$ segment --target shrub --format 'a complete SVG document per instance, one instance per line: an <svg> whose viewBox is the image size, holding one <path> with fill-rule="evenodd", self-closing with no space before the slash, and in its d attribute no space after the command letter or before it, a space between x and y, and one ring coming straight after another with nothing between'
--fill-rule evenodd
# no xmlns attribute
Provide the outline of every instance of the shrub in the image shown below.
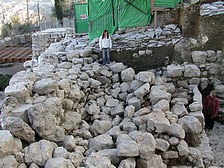
<svg viewBox="0 0 224 168"><path fill-rule="evenodd" d="M10 80L12 76L11 75L7 75L6 73L6 75L2 74L0 74L0 91L4 91L4 90L9 84L9 80Z"/></svg>

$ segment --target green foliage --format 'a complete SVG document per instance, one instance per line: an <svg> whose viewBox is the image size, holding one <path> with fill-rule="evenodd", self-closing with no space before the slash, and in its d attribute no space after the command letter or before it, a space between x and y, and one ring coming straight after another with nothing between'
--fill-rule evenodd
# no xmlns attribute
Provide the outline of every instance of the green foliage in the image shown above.
<svg viewBox="0 0 224 168"><path fill-rule="evenodd" d="M12 30L12 25L10 24L4 24L1 29L1 33L3 33L1 35L3 38L11 36Z"/></svg>
<svg viewBox="0 0 224 168"><path fill-rule="evenodd" d="M6 75L0 74L0 90L3 91L4 91L5 88L9 85L9 81L11 77L11 75Z"/></svg>
<svg viewBox="0 0 224 168"><path fill-rule="evenodd" d="M2 35L1 33L2 38L9 37L13 35L19 35L31 33L31 32L33 29L32 24L28 23L23 23L17 22L14 20L15 22L8 24L8 23L3 25L1 29Z"/></svg>
<svg viewBox="0 0 224 168"><path fill-rule="evenodd" d="M31 29L31 27L30 23L23 23L25 24L17 23L19 24L15 24L13 28L13 32L14 30L13 34L21 35L22 34L26 34L30 33Z"/></svg>
<svg viewBox="0 0 224 168"><path fill-rule="evenodd" d="M60 0L55 0L55 10L56 16L59 21L62 21L63 17L63 11L62 6L60 2Z"/></svg>
<svg viewBox="0 0 224 168"><path fill-rule="evenodd" d="M55 6L53 7L51 13L52 11L52 16L55 16L57 19L62 20L64 16L65 17L72 17L73 13L73 5L69 5L69 2L65 0L55 0Z"/></svg>

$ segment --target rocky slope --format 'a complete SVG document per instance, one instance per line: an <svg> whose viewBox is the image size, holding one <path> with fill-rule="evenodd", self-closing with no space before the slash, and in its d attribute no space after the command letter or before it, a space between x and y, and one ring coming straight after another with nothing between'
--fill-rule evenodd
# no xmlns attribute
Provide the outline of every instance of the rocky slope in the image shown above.
<svg viewBox="0 0 224 168"><path fill-rule="evenodd" d="M208 143L208 138L203 130L202 96L196 83L200 80L201 71L197 65L190 64L178 65L170 65L157 70L143 71L136 74L133 68L125 66L122 62L114 62L105 66L99 64L98 56L92 53L92 49L78 40L68 37L61 41L51 44L48 50L41 54L36 61L29 61L24 64L26 70L16 73L11 79L9 85L5 90L5 99L2 106L1 122L2 128L1 133L1 164L13 167L63 167L156 167L177 167L186 166L207 167L213 164L214 158ZM191 83L184 88L179 79L184 79ZM200 58L201 51L193 56Z"/></svg>

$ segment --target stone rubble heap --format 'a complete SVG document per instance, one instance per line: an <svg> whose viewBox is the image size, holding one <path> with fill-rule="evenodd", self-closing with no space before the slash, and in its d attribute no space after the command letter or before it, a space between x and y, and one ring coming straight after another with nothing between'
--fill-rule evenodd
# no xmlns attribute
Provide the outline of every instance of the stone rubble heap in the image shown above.
<svg viewBox="0 0 224 168"><path fill-rule="evenodd" d="M211 3L212 4L206 3L202 4L200 8L200 15L202 16L209 15L207 16L212 16L222 14L224 14L224 2L222 1L218 1Z"/></svg>
<svg viewBox="0 0 224 168"><path fill-rule="evenodd" d="M207 167L212 164L214 158L208 143L208 139L203 129L204 119L202 112L202 96L198 87L205 87L209 82L208 78L201 78L201 74L207 75L203 71L208 65L202 66L208 60L216 59L217 53L206 55L205 61L200 52L192 54L193 59L198 65L187 63L180 65L173 64L158 70L142 71L136 74L133 68L125 66L122 62L114 62L104 66L98 63L98 56L92 53L91 47L83 45L75 39L68 37L62 41L51 44L48 50L41 54L37 60L27 61L24 65L28 70L16 73L11 79L9 85L5 90L5 99L2 106L0 119L2 128L0 132L0 166L25 168L30 167L61 168L65 167L70 168L78 167L95 168L135 167L140 168L157 168L189 166L194 167ZM214 68L205 70L212 73ZM219 94L224 95L221 88ZM216 88L221 85L217 84Z"/></svg>
<svg viewBox="0 0 224 168"><path fill-rule="evenodd" d="M112 50L116 50L118 52L125 50L133 50L145 48L157 47L173 45L177 43L182 37L180 28L175 24L169 24L167 25L160 26L154 29L147 27L137 28L133 29L121 30L112 35L111 36L113 42L113 46ZM65 38L74 36L72 30L68 29L60 29L53 33L49 30L44 32L38 32L32 35L32 48L34 57L38 57L42 53L49 47L51 43L60 41ZM79 37L75 37L76 40L73 45L77 44L76 45L75 49L79 49L80 46L88 46L88 35L77 38ZM98 42L99 40L99 36L90 42L89 46L98 53L99 51L99 46Z"/></svg>
<svg viewBox="0 0 224 168"><path fill-rule="evenodd" d="M182 37L180 28L175 24L167 24L169 25L160 26L155 29L149 28L148 27L138 28L126 30L122 30L112 35L111 37L113 41L113 48L114 48L119 52L123 50L135 50L141 48L159 47L164 46L173 45L177 43ZM90 44L90 46L92 46L96 48L100 48L98 46L98 42L99 38L95 38Z"/></svg>

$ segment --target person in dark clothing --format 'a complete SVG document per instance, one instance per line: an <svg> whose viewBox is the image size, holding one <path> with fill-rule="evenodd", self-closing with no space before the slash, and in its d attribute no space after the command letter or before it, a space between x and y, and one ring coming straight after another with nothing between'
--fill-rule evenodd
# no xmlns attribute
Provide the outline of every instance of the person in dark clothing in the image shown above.
<svg viewBox="0 0 224 168"><path fill-rule="evenodd" d="M214 126L215 117L217 116L219 110L220 104L220 103L217 97L216 98L216 94L214 90L212 90L208 96L203 100L203 112L205 119L205 130L212 130Z"/></svg>

